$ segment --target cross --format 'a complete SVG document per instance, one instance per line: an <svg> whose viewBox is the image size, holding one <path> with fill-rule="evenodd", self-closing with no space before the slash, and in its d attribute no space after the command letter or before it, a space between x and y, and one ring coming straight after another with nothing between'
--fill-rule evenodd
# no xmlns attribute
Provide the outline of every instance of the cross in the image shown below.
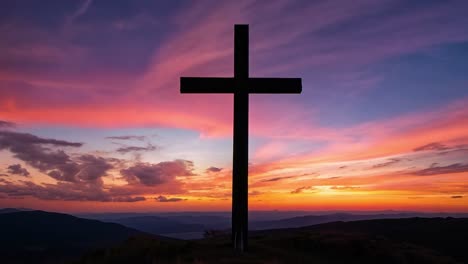
<svg viewBox="0 0 468 264"><path fill-rule="evenodd" d="M234 94L234 115L233 138L233 164L232 177L233 181L232 190L232 240L234 248L239 251L244 251L247 249L248 227L248 128L249 94L268 94L301 93L302 87L300 78L249 78L249 38L248 25L235 25L234 30L234 77L225 78L215 77L180 77L180 89L181 93L230 93Z"/></svg>

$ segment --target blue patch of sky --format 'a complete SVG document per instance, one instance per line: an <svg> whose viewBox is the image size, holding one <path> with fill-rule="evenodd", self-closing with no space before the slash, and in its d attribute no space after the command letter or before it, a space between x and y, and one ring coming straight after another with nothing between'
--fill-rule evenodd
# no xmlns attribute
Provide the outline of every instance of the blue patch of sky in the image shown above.
<svg viewBox="0 0 468 264"><path fill-rule="evenodd" d="M382 120L411 113L428 111L440 108L452 102L468 96L468 76L466 72L468 65L468 43L458 43L424 50L424 51L390 59L383 63L373 65L373 71L381 74L384 77L369 89L358 95L349 97L345 94L338 94L334 97L329 97L321 102L317 100L310 100L320 108L319 123L325 125L339 128L370 121ZM323 81L316 86L324 90L321 95L319 91L313 92L311 98L316 94L318 98L327 93L326 85Z"/></svg>

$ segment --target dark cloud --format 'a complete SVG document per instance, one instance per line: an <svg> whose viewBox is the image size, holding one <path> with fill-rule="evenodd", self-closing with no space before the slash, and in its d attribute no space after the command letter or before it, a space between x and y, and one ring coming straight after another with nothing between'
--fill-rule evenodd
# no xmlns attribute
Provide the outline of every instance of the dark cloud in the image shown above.
<svg viewBox="0 0 468 264"><path fill-rule="evenodd" d="M14 157L23 161L42 172L59 181L71 182L88 181L95 181L106 175L107 170L113 168L109 160L91 155L83 155L73 158L64 151L60 149L53 149L50 147L81 147L82 143L69 142L61 140L41 138L30 134L2 131L0 131L0 149L7 149L12 152Z"/></svg>
<svg viewBox="0 0 468 264"><path fill-rule="evenodd" d="M134 140L143 141L147 138L144 136L128 135L124 135L126 136L112 136L106 137L106 139L119 140Z"/></svg>
<svg viewBox="0 0 468 264"><path fill-rule="evenodd" d="M467 172L468 170L468 164L465 164L457 163L446 166L438 166L438 164L436 163L432 163L431 167L413 172L414 175L423 176L428 176L442 174L465 172Z"/></svg>
<svg viewBox="0 0 468 264"><path fill-rule="evenodd" d="M414 149L412 150L417 152L418 151L433 150L440 151L449 149L450 148L438 142L434 142L426 145L421 146Z"/></svg>
<svg viewBox="0 0 468 264"><path fill-rule="evenodd" d="M187 199L177 198L168 198L164 196L159 196L155 198L156 201L161 202L178 202L186 200Z"/></svg>
<svg viewBox="0 0 468 264"><path fill-rule="evenodd" d="M79 147L83 145L82 143L70 142L61 140L41 138L31 134L27 133L20 133L8 131L0 131L0 149L10 148L14 148L18 144L24 144L28 145L35 144L46 144L55 146L68 147Z"/></svg>
<svg viewBox="0 0 468 264"><path fill-rule="evenodd" d="M373 165L372 168L378 168L387 167L397 163L401 161L402 160L397 158L394 158L390 159L388 160L390 161L382 163Z"/></svg>
<svg viewBox="0 0 468 264"><path fill-rule="evenodd" d="M122 177L128 181L128 185L116 186L106 186L101 178L107 175L108 171L114 168L124 168L125 163L121 159L105 158L89 154L75 155L68 154L61 148L81 146L83 144L59 140L42 138L29 134L0 131L0 150L9 150L15 158L23 161L28 165L57 180L55 184L43 183L39 184L29 181L10 182L2 179L0 183L0 194L12 198L32 197L43 200L82 201L121 202L136 202L146 200L143 195L155 192L155 185L162 184L157 190L167 193L178 193L182 191L180 182L176 180L176 176L193 176L193 162L184 160L178 160L162 162L156 164L138 163L126 169L121 169ZM19 165L15 164L8 168L10 174L19 174L26 175L26 170ZM170 201L174 201L171 197Z"/></svg>
<svg viewBox="0 0 468 264"><path fill-rule="evenodd" d="M206 169L207 174L208 173L214 173L219 172L223 169L222 168L214 167L212 166Z"/></svg>
<svg viewBox="0 0 468 264"><path fill-rule="evenodd" d="M70 157L62 150L51 150L49 146L58 147L78 147L82 145L81 143L70 142L59 140L42 138L29 134L4 131L0 131L0 150L7 149L14 154L13 156L27 163L27 164L44 172L57 168L66 169L67 165L71 162Z"/></svg>
<svg viewBox="0 0 468 264"><path fill-rule="evenodd" d="M79 161L78 166L79 170L77 174L75 175L75 179L78 179L86 181L91 181L96 180L101 177L106 175L107 171L113 168L113 167L106 158L98 157L91 155L83 155L76 159Z"/></svg>
<svg viewBox="0 0 468 264"><path fill-rule="evenodd" d="M298 194L304 192L302 191L313 189L312 186L305 186L298 188L292 191L291 190L291 194Z"/></svg>
<svg viewBox="0 0 468 264"><path fill-rule="evenodd" d="M107 171L113 167L111 163L107 159L87 154L76 157L72 160L64 151L58 151L54 153L42 153L43 156L37 155L35 160L26 160L28 163L37 168L51 177L59 181L73 182L88 181L93 181L100 180L100 178L107 175ZM54 161L53 157L58 157Z"/></svg>
<svg viewBox="0 0 468 264"><path fill-rule="evenodd" d="M37 198L43 200L53 200L76 201L111 201L110 197L104 192L102 191L101 186L97 186L90 184L79 184L64 182L60 182L56 184L46 184L40 185L27 181L21 181L20 184L9 183L9 184L0 185L0 193L6 194L10 197L24 197L28 196Z"/></svg>
<svg viewBox="0 0 468 264"><path fill-rule="evenodd" d="M451 196L452 199L458 199L463 198L463 196L457 195L455 196Z"/></svg>
<svg viewBox="0 0 468 264"><path fill-rule="evenodd" d="M19 164L13 164L15 165L11 165L7 168L9 173L12 174L24 176L28 176L31 174L26 170L28 169L24 168Z"/></svg>
<svg viewBox="0 0 468 264"><path fill-rule="evenodd" d="M77 201L88 201L111 202L137 202L147 200L142 196L120 195L115 195L111 192L103 189L102 185L93 183L81 183L59 182L56 184L44 184L40 185L27 181L20 181L20 183L5 182L0 185L0 193L4 194L11 198L33 197L38 199L45 200Z"/></svg>
<svg viewBox="0 0 468 264"><path fill-rule="evenodd" d="M146 199L145 197L141 196L132 197L128 196L130 197L119 197L113 198L112 202L132 202L145 201Z"/></svg>
<svg viewBox="0 0 468 264"><path fill-rule="evenodd" d="M153 151L157 149L157 147L151 144L149 144L145 147L133 146L127 146L118 148L116 151L122 154L125 154L130 152L134 152Z"/></svg>
<svg viewBox="0 0 468 264"><path fill-rule="evenodd" d="M0 120L0 128L10 128L15 127L15 124L11 122L2 120Z"/></svg>
<svg viewBox="0 0 468 264"><path fill-rule="evenodd" d="M174 181L176 176L190 176L194 175L192 171L193 171L193 162L179 159L179 160L170 161L162 162L156 164L142 163L138 163L135 165L126 169L120 171L123 177L131 184L138 183L148 186L153 186L162 184Z"/></svg>
<svg viewBox="0 0 468 264"><path fill-rule="evenodd" d="M277 177L269 179L263 180L260 182L274 182L279 181L284 179L293 178L295 177L293 176L287 176L285 177Z"/></svg>
<svg viewBox="0 0 468 264"><path fill-rule="evenodd" d="M438 152L438 155L445 155L449 153L462 152L468 152L468 145L464 144L460 145L457 145L451 148L444 151L442 151Z"/></svg>

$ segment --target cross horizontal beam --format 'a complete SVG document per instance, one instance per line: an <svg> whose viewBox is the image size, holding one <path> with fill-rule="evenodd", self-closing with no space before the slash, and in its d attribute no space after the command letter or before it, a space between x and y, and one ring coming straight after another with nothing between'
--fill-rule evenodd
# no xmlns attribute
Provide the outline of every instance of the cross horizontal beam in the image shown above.
<svg viewBox="0 0 468 264"><path fill-rule="evenodd" d="M301 78L249 78L247 84L249 93L264 94L282 94L291 93L300 94L302 91L302 85Z"/></svg>
<svg viewBox="0 0 468 264"><path fill-rule="evenodd" d="M235 83L233 78L211 77L180 77L180 92L183 93L234 93Z"/></svg>
<svg viewBox="0 0 468 264"><path fill-rule="evenodd" d="M301 93L302 87L301 78L249 78L245 80L236 80L236 78L222 77L180 77L180 89L181 93L234 93L238 82L242 82L242 87L247 87L248 93L257 94L274 94Z"/></svg>

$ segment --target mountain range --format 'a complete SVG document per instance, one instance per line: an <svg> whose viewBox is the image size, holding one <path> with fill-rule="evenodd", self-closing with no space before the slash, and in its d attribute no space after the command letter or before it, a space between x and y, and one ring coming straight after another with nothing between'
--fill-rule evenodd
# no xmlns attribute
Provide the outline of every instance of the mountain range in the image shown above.
<svg viewBox="0 0 468 264"><path fill-rule="evenodd" d="M468 263L468 218L436 217L440 214L420 214L427 217L414 217L414 213L369 214L363 215L336 213L325 215L308 215L274 220L251 221L250 250L243 255L232 252L229 231L229 219L220 214L192 213L167 214L163 216L125 214L114 218L107 216L107 220L121 223L113 223L92 219L87 219L65 214L23 209L0 209L0 263L199 263ZM208 227L220 227L217 232L206 232L205 238L194 240L181 240L153 234L199 230Z"/></svg>
<svg viewBox="0 0 468 264"><path fill-rule="evenodd" d="M148 233L173 237L175 238L190 239L202 238L205 230L226 230L230 228L230 218L228 213L217 213L182 212L178 213L156 213L152 214L134 213L101 214L87 215L81 217L89 217L106 222L116 223ZM338 221L342 221L346 222L351 221L379 219L394 219L420 217L426 218L443 217L449 217L468 218L468 214L460 213L431 213L409 212L401 212L383 211L385 212L351 213L345 213L341 212L322 214L311 214L311 212L284 212L284 215L279 212L253 212L249 222L249 230L256 230L290 228L307 226ZM274 219L267 220L269 216Z"/></svg>

